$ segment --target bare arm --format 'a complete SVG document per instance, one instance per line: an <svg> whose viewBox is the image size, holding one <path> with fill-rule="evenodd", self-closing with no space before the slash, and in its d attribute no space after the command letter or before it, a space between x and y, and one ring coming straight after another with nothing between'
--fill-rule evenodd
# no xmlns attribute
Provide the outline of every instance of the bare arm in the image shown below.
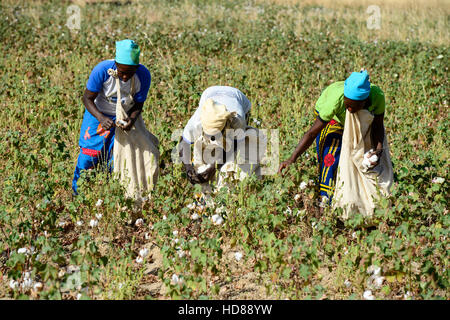
<svg viewBox="0 0 450 320"><path fill-rule="evenodd" d="M185 171L189 180L192 184L198 184L203 183L207 181L203 175L198 175L195 170L194 167L191 162L191 145L188 143L181 137L178 146L178 150L180 159L182 162L184 166Z"/></svg>
<svg viewBox="0 0 450 320"><path fill-rule="evenodd" d="M384 113L380 115L375 115L374 119L372 123L371 133L371 137L372 147L375 150L368 156L376 155L378 156L378 160L374 165L379 163L379 160L381 155L383 151L384 131Z"/></svg>
<svg viewBox="0 0 450 320"><path fill-rule="evenodd" d="M94 102L95 98L97 97L98 93L90 91L86 88L82 98L82 101L85 107L88 111L90 113L99 121L103 129L108 130L109 130L114 126L114 122L108 117L104 115L99 111Z"/></svg>
<svg viewBox="0 0 450 320"><path fill-rule="evenodd" d="M304 153L311 145L314 141L317 136L321 131L328 123L323 121L318 117L317 117L312 127L307 131L298 144L296 148L289 159L281 163L278 173L282 173L283 170L296 161L298 157Z"/></svg>
<svg viewBox="0 0 450 320"><path fill-rule="evenodd" d="M139 115L141 114L143 107L144 102L135 102L135 104L128 110L127 115L128 113L128 118L124 120L128 123L125 125L117 124L117 126L127 131L131 129Z"/></svg>

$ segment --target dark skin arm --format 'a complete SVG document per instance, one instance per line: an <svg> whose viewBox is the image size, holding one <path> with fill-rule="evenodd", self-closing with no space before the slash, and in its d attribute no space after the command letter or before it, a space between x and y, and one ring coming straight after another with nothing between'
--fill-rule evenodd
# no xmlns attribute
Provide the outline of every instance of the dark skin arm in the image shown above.
<svg viewBox="0 0 450 320"><path fill-rule="evenodd" d="M110 130L115 124L113 120L106 116L101 113L96 106L94 102L95 98L97 97L98 93L90 91L86 88L82 98L83 103L85 107L100 123L103 129ZM125 125L117 124L117 126L127 131L131 129L135 122L138 116L142 113L143 103L138 103L136 102L133 106L128 112L128 118L124 120L128 123Z"/></svg>
<svg viewBox="0 0 450 320"><path fill-rule="evenodd" d="M296 148L293 153L289 159L281 163L279 168L278 173L282 173L284 169L296 161L297 158L301 155L309 148L323 128L325 128L328 122L325 122L318 117L317 117L313 125L304 135L298 144Z"/></svg>
<svg viewBox="0 0 450 320"><path fill-rule="evenodd" d="M202 175L198 175L195 170L194 167L191 162L190 157L191 145L188 143L181 137L180 140L178 147L179 155L180 159L183 163L186 174L191 184L200 184L206 182L206 181Z"/></svg>
<svg viewBox="0 0 450 320"><path fill-rule="evenodd" d="M128 113L128 118L123 120L127 122L127 124L125 125L118 124L116 125L126 131L130 130L134 124L136 120L141 113L143 108L143 102L135 102L135 104L128 110L127 115Z"/></svg>
<svg viewBox="0 0 450 320"><path fill-rule="evenodd" d="M178 146L179 156L184 165L184 168L189 180L193 184L200 184L208 181L212 179L216 172L216 168L214 165L199 175L195 170L190 160L190 155L191 145L181 138Z"/></svg>
<svg viewBox="0 0 450 320"><path fill-rule="evenodd" d="M82 98L82 101L85 107L88 111L90 113L99 121L103 129L108 130L109 130L114 126L115 126L114 122L108 117L104 115L99 111L94 102L95 98L97 97L98 93L90 91L86 88Z"/></svg>
<svg viewBox="0 0 450 320"><path fill-rule="evenodd" d="M378 156L378 161L375 163L370 163L373 165L378 165L379 161L380 161L380 157L383 151L384 131L384 113L380 115L375 115L372 124L371 135L372 147L375 151L371 152L369 156L376 155Z"/></svg>

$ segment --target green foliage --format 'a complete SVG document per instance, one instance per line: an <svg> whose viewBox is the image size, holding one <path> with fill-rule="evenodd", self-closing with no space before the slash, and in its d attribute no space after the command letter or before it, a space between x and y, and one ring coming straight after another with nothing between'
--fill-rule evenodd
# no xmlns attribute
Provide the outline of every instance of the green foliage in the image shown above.
<svg viewBox="0 0 450 320"><path fill-rule="evenodd" d="M449 235L448 194L449 123L448 118L448 45L437 45L425 42L389 40L365 41L347 33L335 34L334 30L357 21L337 19L334 25L323 23L315 6L285 6L262 3L193 1L139 1L121 7L107 2L82 6L82 29L72 33L66 26L66 2L10 2L1 3L2 55L1 59L0 114L4 122L0 132L0 296L21 299L129 299L159 297L142 290L142 285L149 281L164 283L166 297L177 299L204 299L224 297L221 289L250 273L270 297L298 299L361 299L369 281L368 266L380 265L384 285L371 291L379 298L402 299L407 292L415 299L449 299L448 239ZM215 198L215 208L205 208L195 221L188 206L199 190L188 183L180 165L171 163L170 153L176 142L170 140L173 131L183 127L197 106L202 91L212 85L228 85L240 88L252 101L251 119L259 120L262 128L280 129L280 160L286 159L314 119L314 104L324 87L334 81L341 80L362 67L369 69L372 81L385 91L387 106L385 119L395 176L392 196L378 206L373 227L366 227L360 215L338 226L339 211L327 212L319 219L314 217L317 192L313 186L301 191L298 184L317 177L317 161L312 147L284 177L273 176L243 181L233 191L222 190ZM80 196L71 197L71 181L78 151L78 140L83 111L81 97L90 71L100 61L114 57L114 40L133 38L141 46L141 62L152 72L152 85L142 114L148 128L160 139L161 163L160 177L151 201L142 208L144 226L137 227L127 222L134 221L132 201L123 198L123 189L116 181L100 170L84 174L80 182ZM138 251L151 242L161 249L162 261L158 271L150 277L145 270L151 259L138 263ZM316 24L298 30L297 14L302 13L315 16ZM43 290L22 286L27 277L42 284ZM210 219L221 206L224 223L217 225ZM358 8L346 8L357 17L365 13ZM98 220L98 226L90 227L91 219ZM242 259L235 259L234 252L242 253ZM437 177L445 178L443 183L435 182Z"/></svg>

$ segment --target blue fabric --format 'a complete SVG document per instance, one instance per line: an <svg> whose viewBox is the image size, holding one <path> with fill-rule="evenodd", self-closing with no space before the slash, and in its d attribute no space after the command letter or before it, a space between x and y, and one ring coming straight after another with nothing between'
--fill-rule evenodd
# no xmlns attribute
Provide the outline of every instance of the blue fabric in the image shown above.
<svg viewBox="0 0 450 320"><path fill-rule="evenodd" d="M370 85L369 76L365 70L360 72L354 72L345 80L344 87L344 96L350 99L359 101L364 100L369 96L370 92Z"/></svg>
<svg viewBox="0 0 450 320"><path fill-rule="evenodd" d="M319 180L320 198L324 196L328 198L330 204L334 193L337 170L339 164L340 154L342 143L342 138L343 128L339 123L335 122L330 124L328 124L316 138L316 149L318 157L319 171Z"/></svg>
<svg viewBox="0 0 450 320"><path fill-rule="evenodd" d="M92 71L90 75L86 86L89 91L98 93L99 92L103 89L103 83L106 82L109 77L107 70L111 68L112 69L116 70L117 68L114 60L105 60L96 65Z"/></svg>
<svg viewBox="0 0 450 320"><path fill-rule="evenodd" d="M96 65L92 71L89 77L86 87L89 91L99 93L103 88L104 83L108 80L110 76L108 74L108 69L116 70L117 68L114 60L105 60ZM136 74L140 82L140 87L139 91L135 93L134 98L135 101L141 103L146 100L151 83L151 76L150 72L144 65L140 64L136 70ZM114 96L110 98L114 103L118 97ZM114 87L115 85L114 81L113 83Z"/></svg>
<svg viewBox="0 0 450 320"><path fill-rule="evenodd" d="M140 51L139 47L133 40L127 39L126 40L118 41L116 43L116 57L115 59L117 63L128 65L139 65L139 57Z"/></svg>
<svg viewBox="0 0 450 320"><path fill-rule="evenodd" d="M77 194L77 183L82 171L84 170L98 168L96 167L107 168L111 173L113 160L113 150L115 131L115 127L114 127L107 131L102 128L98 120L86 110L84 116L80 132L80 137L79 141L80 151L77 162L72 183L72 188L75 194ZM107 115L111 119L115 121L116 117Z"/></svg>
<svg viewBox="0 0 450 320"><path fill-rule="evenodd" d="M150 87L151 81L151 75L148 69L143 65L139 65L136 71L136 74L140 81L140 90L134 94L134 101L140 103L144 102L147 98L147 95Z"/></svg>

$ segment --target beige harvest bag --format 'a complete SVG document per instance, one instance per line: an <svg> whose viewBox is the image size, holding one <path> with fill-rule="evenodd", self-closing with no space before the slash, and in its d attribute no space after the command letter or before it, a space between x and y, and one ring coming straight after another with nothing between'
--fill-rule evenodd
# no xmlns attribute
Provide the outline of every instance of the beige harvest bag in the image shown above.
<svg viewBox="0 0 450 320"><path fill-rule="evenodd" d="M157 138L147 130L141 114L139 115L130 131L125 131L119 128L116 129L114 145L114 173L118 175L120 181L126 188L126 196L134 199L140 201L144 199L149 195L157 181L159 172L159 142ZM116 70L109 69L107 73L116 79L117 98L116 109L116 121L125 120L128 116L121 102L120 82ZM134 80L132 76L131 81L131 94L134 90ZM132 107L129 104L128 108Z"/></svg>
<svg viewBox="0 0 450 320"><path fill-rule="evenodd" d="M379 164L372 169L366 169L362 165L364 154L371 149L371 130L374 117L368 110L361 110L355 113L346 112L346 116L343 137L341 152L336 182L336 187L333 204L334 208L340 207L344 210L342 219L347 219L353 214L360 213L367 218L372 217L377 201L383 196L388 196L390 193L390 188L393 182L393 173L389 147L387 141L386 134L384 135L383 150Z"/></svg>

